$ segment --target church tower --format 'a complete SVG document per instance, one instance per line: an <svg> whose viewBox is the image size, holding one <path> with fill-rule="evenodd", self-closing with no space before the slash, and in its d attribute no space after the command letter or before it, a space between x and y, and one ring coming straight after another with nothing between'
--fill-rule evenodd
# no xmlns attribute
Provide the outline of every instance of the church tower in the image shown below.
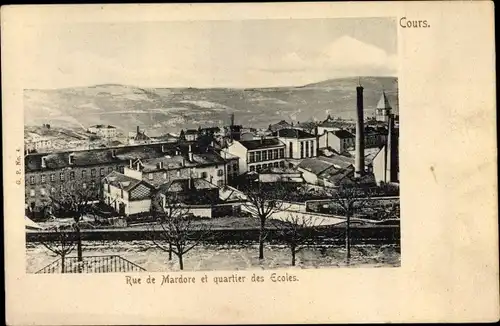
<svg viewBox="0 0 500 326"><path fill-rule="evenodd" d="M391 112L392 108L390 104L384 91L383 91L380 99L377 105L376 110L376 119L377 121L388 122Z"/></svg>

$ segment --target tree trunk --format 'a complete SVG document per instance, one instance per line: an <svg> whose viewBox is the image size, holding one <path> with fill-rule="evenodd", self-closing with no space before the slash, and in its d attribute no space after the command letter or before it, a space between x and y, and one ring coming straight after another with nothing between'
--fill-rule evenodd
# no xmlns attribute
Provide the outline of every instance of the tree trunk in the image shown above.
<svg viewBox="0 0 500 326"><path fill-rule="evenodd" d="M260 228L259 237L259 258L260 260L264 259L264 239L265 223L265 219L263 218L261 218Z"/></svg>
<svg viewBox="0 0 500 326"><path fill-rule="evenodd" d="M291 248L292 258L292 266L295 266L296 264L296 249L293 245Z"/></svg>
<svg viewBox="0 0 500 326"><path fill-rule="evenodd" d="M168 260L171 261L172 259L172 245L173 244L169 243L169 250L168 254L169 252Z"/></svg>
<svg viewBox="0 0 500 326"><path fill-rule="evenodd" d="M61 255L61 273L65 273L65 255Z"/></svg>
<svg viewBox="0 0 500 326"><path fill-rule="evenodd" d="M351 217L350 214L347 214L346 219L346 232L345 236L346 254L346 260L348 264L350 259L351 258L350 245L350 237L351 233L350 226L350 221Z"/></svg>
<svg viewBox="0 0 500 326"><path fill-rule="evenodd" d="M77 237L77 248L78 262L82 262L83 260L82 247L82 243L80 227L78 226L76 227Z"/></svg>
<svg viewBox="0 0 500 326"><path fill-rule="evenodd" d="M179 255L178 256L179 260L179 264L180 270L183 270L184 267L183 262L183 255L181 254Z"/></svg>

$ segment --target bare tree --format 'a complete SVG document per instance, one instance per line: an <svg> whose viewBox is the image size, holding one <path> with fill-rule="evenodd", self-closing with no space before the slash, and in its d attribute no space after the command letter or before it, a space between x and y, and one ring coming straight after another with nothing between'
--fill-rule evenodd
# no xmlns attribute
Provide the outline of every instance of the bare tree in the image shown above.
<svg viewBox="0 0 500 326"><path fill-rule="evenodd" d="M200 223L196 223L196 219L189 215L189 208L179 200L176 194L168 192L161 195L161 204L154 206L154 214L158 220L156 227L153 226L151 239L155 246L165 252L169 252L169 260L172 260L172 253L176 255L179 261L180 270L184 270L184 256L195 247L201 243L204 238L210 234L210 229L207 225Z"/></svg>
<svg viewBox="0 0 500 326"><path fill-rule="evenodd" d="M46 204L45 211L51 216L56 219L61 218L72 218L74 222L73 226L76 237L77 254L79 263L83 261L81 230L81 221L85 215L95 214L95 208L94 204L98 199L99 190L94 187L90 187L92 188L63 191L58 192L60 193L51 194Z"/></svg>
<svg viewBox="0 0 500 326"><path fill-rule="evenodd" d="M54 227L51 231L55 233L56 236L54 241L41 241L42 245L46 247L50 251L61 257L61 273L66 273L65 264L65 260L66 256L70 254L74 249L76 245L74 237L74 232L60 227Z"/></svg>
<svg viewBox="0 0 500 326"><path fill-rule="evenodd" d="M290 213L287 217L280 221L281 223L277 221L273 221L272 224L276 228L276 232L280 240L284 242L290 250L292 259L291 263L294 267L296 264L296 254L309 245L312 240L313 242L315 228L321 224L318 220L312 217L300 216L297 214Z"/></svg>
<svg viewBox="0 0 500 326"><path fill-rule="evenodd" d="M268 234L266 230L266 221L275 213L287 208L284 202L287 198L288 190L284 183L280 182L277 182L269 184L258 182L253 182L240 187L240 190L245 194L246 200L242 205L253 217L258 219L260 223L259 228L259 259L264 259L264 243Z"/></svg>
<svg viewBox="0 0 500 326"><path fill-rule="evenodd" d="M345 236L346 258L347 262L349 262L351 255L351 220L355 214L361 212L361 210L369 205L371 198L370 192L368 188L363 187L357 180L353 179L353 183L339 186L338 188L331 189L330 194L334 207L334 212L346 217L345 228Z"/></svg>

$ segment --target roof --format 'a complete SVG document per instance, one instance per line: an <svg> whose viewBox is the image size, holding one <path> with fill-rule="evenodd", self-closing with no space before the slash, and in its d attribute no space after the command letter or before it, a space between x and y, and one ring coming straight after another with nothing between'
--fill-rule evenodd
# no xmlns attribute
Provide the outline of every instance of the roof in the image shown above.
<svg viewBox="0 0 500 326"><path fill-rule="evenodd" d="M42 157L44 157L46 166L43 170L51 170L60 169L68 167L83 167L95 165L102 165L125 162L131 159L140 159L155 158L165 156L165 154L162 150L162 146L174 150L178 145L174 143L157 143L153 144L130 146L126 146L111 148L104 148L85 150L45 153L36 153L25 155L25 171L30 172L42 170ZM73 154L73 164L69 165L69 156ZM113 157L113 150L115 154Z"/></svg>
<svg viewBox="0 0 500 326"><path fill-rule="evenodd" d="M305 158L297 167L307 171L308 171L316 175L318 175L322 172L332 167L334 165L332 164L316 158Z"/></svg>
<svg viewBox="0 0 500 326"><path fill-rule="evenodd" d="M340 184L347 181L347 182L351 181L346 177L350 177L354 176L354 167L350 166L349 167L338 169L334 167L328 169L321 173L318 177L324 179L333 184L336 185Z"/></svg>
<svg viewBox="0 0 500 326"><path fill-rule="evenodd" d="M141 160L143 167L142 171L147 173L160 170L173 169L178 169L184 167L198 167L212 165L220 165L225 164L226 160L221 157L221 156L214 152L208 152L204 153L192 153L192 160L187 159L190 157L186 154L172 155L165 155L161 157L154 158ZM158 167L160 163L163 163L163 168Z"/></svg>
<svg viewBox="0 0 500 326"><path fill-rule="evenodd" d="M191 189L189 183L190 179L179 179L173 180L160 186L159 189L160 192L185 192L195 190L202 190L217 189L218 187L202 178L198 178L194 179L191 179Z"/></svg>
<svg viewBox="0 0 500 326"><path fill-rule="evenodd" d="M108 183L113 186L122 189L126 191L129 191L133 189L133 188L141 183L147 184L147 183L141 180L136 179L123 174L116 171L113 171L104 178L104 183Z"/></svg>
<svg viewBox="0 0 500 326"><path fill-rule="evenodd" d="M347 130L342 129L340 130L334 131L334 133L338 138L343 139L351 138L355 138L355 136Z"/></svg>
<svg viewBox="0 0 500 326"><path fill-rule="evenodd" d="M198 134L199 131L196 129L187 129L185 132L185 134Z"/></svg>
<svg viewBox="0 0 500 326"><path fill-rule="evenodd" d="M296 138L300 139L309 138L314 138L316 137L312 134L300 129L288 128L284 128L274 132L273 135L276 136L286 138Z"/></svg>
<svg viewBox="0 0 500 326"><path fill-rule="evenodd" d="M257 149L275 147L281 146L285 146L279 139L275 138L263 138L263 139L241 141L239 141L243 146L249 150L253 150Z"/></svg>
<svg viewBox="0 0 500 326"><path fill-rule="evenodd" d="M378 103L376 108L379 109L392 109L392 108L389 102L385 93L386 92L382 92L381 98L380 99Z"/></svg>
<svg viewBox="0 0 500 326"><path fill-rule="evenodd" d="M111 125L107 125L97 124L99 125L95 125L88 127L90 128L94 128L101 129L106 128L111 129L115 129L117 128Z"/></svg>

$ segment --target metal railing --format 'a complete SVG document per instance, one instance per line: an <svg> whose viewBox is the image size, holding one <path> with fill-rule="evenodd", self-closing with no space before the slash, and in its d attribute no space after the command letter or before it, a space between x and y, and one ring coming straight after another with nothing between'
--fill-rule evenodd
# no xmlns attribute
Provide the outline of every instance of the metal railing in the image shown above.
<svg viewBox="0 0 500 326"><path fill-rule="evenodd" d="M84 256L82 262L78 262L78 257L65 257L64 260L61 258L44 267L36 272L36 274L57 273L112 273L135 272L147 271L144 268L128 260L117 255L110 255L108 256Z"/></svg>

